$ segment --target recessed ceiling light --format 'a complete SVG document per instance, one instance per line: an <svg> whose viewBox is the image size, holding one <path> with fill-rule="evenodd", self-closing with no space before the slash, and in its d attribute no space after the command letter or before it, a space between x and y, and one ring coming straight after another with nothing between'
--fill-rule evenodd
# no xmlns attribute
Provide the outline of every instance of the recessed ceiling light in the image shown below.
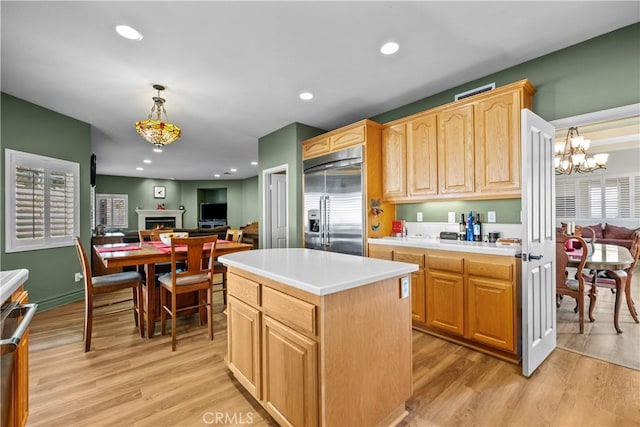
<svg viewBox="0 0 640 427"><path fill-rule="evenodd" d="M252 161L250 164L254 166L258 165L258 162L256 161Z"/></svg>
<svg viewBox="0 0 640 427"><path fill-rule="evenodd" d="M162 148L156 147L152 149L154 150L153 151L157 153L161 153L163 152Z"/></svg>
<svg viewBox="0 0 640 427"><path fill-rule="evenodd" d="M141 171L145 170L144 169L143 167L136 167L136 170Z"/></svg>
<svg viewBox="0 0 640 427"><path fill-rule="evenodd" d="M143 162L147 164L149 164L153 162L149 159L144 159Z"/></svg>
<svg viewBox="0 0 640 427"><path fill-rule="evenodd" d="M236 168L232 168L231 167L230 172L237 172L237 169Z"/></svg>
<svg viewBox="0 0 640 427"><path fill-rule="evenodd" d="M214 177L216 177L216 178L221 176L219 175L221 174L216 173L215 175L214 173Z"/></svg>
<svg viewBox="0 0 640 427"><path fill-rule="evenodd" d="M380 52L385 55L390 55L395 53L399 50L399 46L398 43L394 42L387 42L380 48Z"/></svg>
<svg viewBox="0 0 640 427"><path fill-rule="evenodd" d="M313 95L314 96L311 92L303 92L299 94L300 99L305 100L309 100L313 99Z"/></svg>
<svg viewBox="0 0 640 427"><path fill-rule="evenodd" d="M119 25L115 28L117 33L123 37L128 39L131 40L141 40L143 39L143 35L137 30L127 25Z"/></svg>

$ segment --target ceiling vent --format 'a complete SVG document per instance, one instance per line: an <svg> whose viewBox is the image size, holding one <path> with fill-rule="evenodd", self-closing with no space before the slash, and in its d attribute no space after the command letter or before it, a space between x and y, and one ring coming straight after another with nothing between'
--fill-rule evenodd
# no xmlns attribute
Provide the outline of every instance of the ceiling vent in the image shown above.
<svg viewBox="0 0 640 427"><path fill-rule="evenodd" d="M456 101L481 93L495 89L495 82L489 84L472 89L455 95L454 100Z"/></svg>

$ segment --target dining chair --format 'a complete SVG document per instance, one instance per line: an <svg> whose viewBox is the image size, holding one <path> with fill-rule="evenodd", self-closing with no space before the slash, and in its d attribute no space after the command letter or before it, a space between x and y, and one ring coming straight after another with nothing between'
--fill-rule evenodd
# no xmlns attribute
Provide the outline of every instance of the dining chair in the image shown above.
<svg viewBox="0 0 640 427"><path fill-rule="evenodd" d="M151 229L149 230L139 230L138 233L140 242L149 241L160 241L159 235L162 233L170 233L174 231L173 229Z"/></svg>
<svg viewBox="0 0 640 427"><path fill-rule="evenodd" d="M578 312L580 334L584 334L584 300L585 294L590 288L589 284L585 282L583 275L583 269L587 259L586 242L580 237L574 235L568 236L559 231L556 236L556 306L560 307L560 299L564 296L568 296L576 299L576 305L574 312ZM572 271L570 275L568 270L569 258L565 244L570 240L577 240L582 246L579 262L575 270L575 275ZM589 294L591 299L594 298Z"/></svg>
<svg viewBox="0 0 640 427"><path fill-rule="evenodd" d="M213 265L215 257L215 248L218 235L180 238L175 237L171 239L171 263L172 269L171 273L160 276L161 326L161 334L164 335L166 331L166 320L167 314L171 316L172 352L176 350L177 316L178 312L197 308L200 314L203 308L208 307L207 321L210 340L213 340L214 333L213 328L213 296L212 287ZM198 296L196 305L177 308L177 299L178 295L197 292ZM179 262L177 258L177 252L186 248L187 256L184 270L179 270ZM167 304L167 295L170 295L170 305ZM209 258L205 257L205 251L209 251ZM203 294L206 299L202 300ZM210 244L210 248L205 247Z"/></svg>
<svg viewBox="0 0 640 427"><path fill-rule="evenodd" d="M605 276L598 275L598 271L583 272L583 278L586 282L595 283L597 288L606 288L614 292L624 287L624 290L627 306L632 317L636 323L640 323L633 299L631 293L631 287L633 271L640 257L640 230L634 233L630 251L633 258L633 263L627 269L614 272L608 271L604 272ZM593 299L590 303L589 311L590 315L594 310L597 299ZM620 327L616 324L616 330L620 331ZM614 317L617 324L617 312Z"/></svg>
<svg viewBox="0 0 640 427"><path fill-rule="evenodd" d="M111 306L119 305L132 300L128 299L108 302L94 306L94 295L103 294L119 291L124 289L131 288L133 293L133 299L134 321L140 332L140 336L144 337L144 327L142 303L142 276L137 271L130 271L104 275L92 277L89 261L85 251L81 243L80 238L76 236L74 239L77 252L81 265L84 277L85 293L84 339L84 352L90 351L91 344L93 320L94 316L119 313L130 309L130 307L111 310L106 312L94 313L95 309Z"/></svg>
<svg viewBox="0 0 640 427"><path fill-rule="evenodd" d="M222 282L216 282L215 285L221 285L219 289L214 290L214 292L221 292L223 296L223 304L226 305L226 295L227 271L227 267L223 264L215 260L214 265L214 274L220 274L222 278ZM243 230L237 229L227 229L225 240L233 242L241 242L243 235Z"/></svg>

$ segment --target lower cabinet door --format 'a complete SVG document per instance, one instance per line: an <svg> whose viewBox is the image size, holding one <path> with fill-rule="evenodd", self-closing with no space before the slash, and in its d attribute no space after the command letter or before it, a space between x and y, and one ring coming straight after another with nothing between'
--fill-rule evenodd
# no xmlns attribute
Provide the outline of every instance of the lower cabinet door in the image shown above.
<svg viewBox="0 0 640 427"><path fill-rule="evenodd" d="M264 314L263 316L263 401L267 410L280 425L301 426L316 426L318 422L318 399L317 342L299 333Z"/></svg>
<svg viewBox="0 0 640 427"><path fill-rule="evenodd" d="M515 352L515 332L514 309L515 303L514 299L513 284L492 279L469 277L468 282L468 338L491 346L511 352Z"/></svg>
<svg viewBox="0 0 640 427"><path fill-rule="evenodd" d="M228 349L228 366L238 381L257 399L261 400L260 325L260 312L229 294L227 307Z"/></svg>
<svg viewBox="0 0 640 427"><path fill-rule="evenodd" d="M427 322L428 326L446 331L450 333L462 336L464 335L464 288L462 275L438 271L428 271L427 276Z"/></svg>
<svg viewBox="0 0 640 427"><path fill-rule="evenodd" d="M426 323L426 297L425 270L421 269L416 272L411 273L411 287L412 309L412 319L422 323Z"/></svg>

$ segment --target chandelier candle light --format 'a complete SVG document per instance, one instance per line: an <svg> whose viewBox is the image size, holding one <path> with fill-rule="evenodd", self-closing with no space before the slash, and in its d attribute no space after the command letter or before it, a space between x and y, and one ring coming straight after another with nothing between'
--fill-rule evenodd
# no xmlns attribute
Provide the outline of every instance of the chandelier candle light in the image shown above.
<svg viewBox="0 0 640 427"><path fill-rule="evenodd" d="M554 163L556 175L568 175L573 172L584 173L592 172L599 169L604 169L608 158L608 153L598 153L588 157L587 152L591 141L579 135L577 127L570 127L567 134L565 143L560 142L555 144L555 154Z"/></svg>
<svg viewBox="0 0 640 427"><path fill-rule="evenodd" d="M149 142L153 144L157 147L161 147L169 144L180 138L181 134L181 129L176 125L168 122L167 114L164 107L165 99L160 96L160 92L166 88L162 85L154 84L152 87L158 91L158 95L153 97L154 104L149 115L147 120L138 121L136 124L136 131ZM152 119L155 111L156 118ZM165 121L161 120L163 114Z"/></svg>

